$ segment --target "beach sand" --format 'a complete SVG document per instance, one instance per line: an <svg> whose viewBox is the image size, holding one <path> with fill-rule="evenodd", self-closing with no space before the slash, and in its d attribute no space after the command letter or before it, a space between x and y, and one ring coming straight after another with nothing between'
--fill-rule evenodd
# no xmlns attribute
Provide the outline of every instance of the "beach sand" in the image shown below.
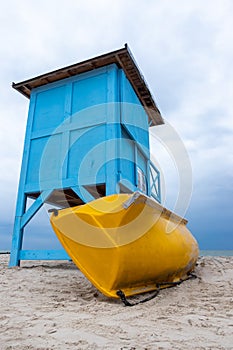
<svg viewBox="0 0 233 350"><path fill-rule="evenodd" d="M7 268L9 255L0 255L0 350L33 350L103 349L201 349L233 349L233 257L200 257L195 272L199 278L187 281L176 287L164 290L155 298L145 303L132 307L124 307L120 300L112 300L100 294L71 262L23 262L21 268Z"/></svg>

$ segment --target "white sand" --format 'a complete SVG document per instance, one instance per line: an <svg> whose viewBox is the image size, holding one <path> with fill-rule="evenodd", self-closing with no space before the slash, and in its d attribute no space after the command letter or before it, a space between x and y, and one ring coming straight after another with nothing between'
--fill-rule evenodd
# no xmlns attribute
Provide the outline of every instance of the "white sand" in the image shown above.
<svg viewBox="0 0 233 350"><path fill-rule="evenodd" d="M38 350L97 349L201 349L233 349L233 257L200 258L195 272L201 279L187 281L177 287L161 291L158 297L146 303L131 307L124 307L120 301L109 299L100 294L71 262L24 262L22 268L7 268L8 255L0 255L0 350L25 350L34 349Z"/></svg>

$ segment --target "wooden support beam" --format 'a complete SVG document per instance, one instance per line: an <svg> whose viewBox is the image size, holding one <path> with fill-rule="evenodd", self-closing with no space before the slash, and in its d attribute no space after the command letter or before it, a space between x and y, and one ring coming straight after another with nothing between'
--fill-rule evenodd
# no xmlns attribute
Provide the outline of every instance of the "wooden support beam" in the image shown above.
<svg viewBox="0 0 233 350"><path fill-rule="evenodd" d="M38 211L42 206L46 200L50 195L53 191L54 190L47 190L40 194L40 195L29 208L24 214L21 219L20 229L23 229L32 218Z"/></svg>
<svg viewBox="0 0 233 350"><path fill-rule="evenodd" d="M63 250L62 249L60 250L21 250L19 254L20 261L21 260L70 260L70 258L67 253Z"/></svg>

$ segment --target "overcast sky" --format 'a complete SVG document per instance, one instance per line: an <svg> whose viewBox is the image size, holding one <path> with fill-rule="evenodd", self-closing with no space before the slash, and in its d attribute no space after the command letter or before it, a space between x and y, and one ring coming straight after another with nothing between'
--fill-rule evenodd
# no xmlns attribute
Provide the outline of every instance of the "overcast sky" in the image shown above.
<svg viewBox="0 0 233 350"><path fill-rule="evenodd" d="M179 136L190 159L192 170L193 187L191 201L185 216L189 219L189 227L198 240L202 249L233 249L233 208L232 204L233 192L233 119L232 115L233 91L233 2L229 0L160 0L130 1L122 0L114 1L42 0L38 1L20 0L1 1L0 22L0 116L1 120L0 137L1 144L0 153L1 170L0 175L0 250L10 248L10 239L12 231L28 106L28 100L11 88L11 81L18 82L61 67L122 47L127 42L146 80L163 116ZM168 140L167 149L161 142L166 127L160 126L151 130L151 150L160 165L165 181L166 204L174 210L177 195L179 175L168 149L172 147ZM31 242L28 247L46 247L48 234L47 216L42 221L43 211L31 226ZM58 244L50 231L54 247Z"/></svg>

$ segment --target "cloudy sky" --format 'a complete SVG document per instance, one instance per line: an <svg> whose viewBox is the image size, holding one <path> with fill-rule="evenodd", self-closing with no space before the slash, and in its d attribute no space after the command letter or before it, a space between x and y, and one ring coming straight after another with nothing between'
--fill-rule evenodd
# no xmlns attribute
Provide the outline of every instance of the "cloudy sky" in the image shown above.
<svg viewBox="0 0 233 350"><path fill-rule="evenodd" d="M61 67L122 47L127 42L168 125L151 129L151 150L162 171L165 183L166 203L171 209L176 208L175 203L179 190L179 167L172 159L172 142L168 140L163 144L165 128L172 128L181 141L188 154L192 169L192 196L185 216L189 219L189 227L199 242L201 249L233 249L233 208L232 204L233 192L233 114L232 110L233 96L233 2L229 0L147 0L143 1L129 0L108 1L50 0L31 1L27 0L10 0L1 2L0 21L0 116L1 120L0 137L1 144L0 153L1 170L0 175L0 250L10 249L10 242L13 224L16 197L22 153L28 106L28 100L11 88L11 81L18 82ZM48 247L48 237L51 246L57 248L58 244L49 227L47 213L42 211L32 223L25 235L25 247L41 248ZM186 197L182 209L186 208L189 201Z"/></svg>

